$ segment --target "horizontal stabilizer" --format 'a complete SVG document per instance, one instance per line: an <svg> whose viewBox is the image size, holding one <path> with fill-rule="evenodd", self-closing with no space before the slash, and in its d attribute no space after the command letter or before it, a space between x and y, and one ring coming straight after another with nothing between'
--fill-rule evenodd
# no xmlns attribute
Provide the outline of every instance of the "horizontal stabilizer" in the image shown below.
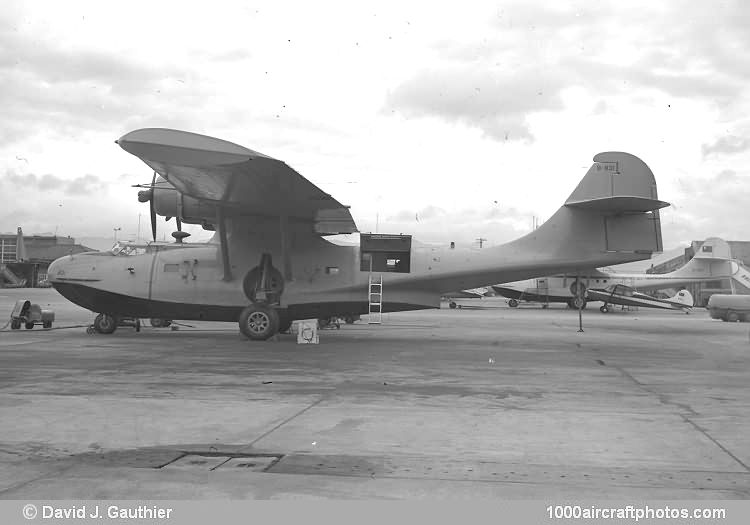
<svg viewBox="0 0 750 525"><path fill-rule="evenodd" d="M660 209L669 206L669 203L655 199L631 196L612 196L579 201L567 201L565 206L593 210L601 212L610 212L614 214L629 212L646 212Z"/></svg>

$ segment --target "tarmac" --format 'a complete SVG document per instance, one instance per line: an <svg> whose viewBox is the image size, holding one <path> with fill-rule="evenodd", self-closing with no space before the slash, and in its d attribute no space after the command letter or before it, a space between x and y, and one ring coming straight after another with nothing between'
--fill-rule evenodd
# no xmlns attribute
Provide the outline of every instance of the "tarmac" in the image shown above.
<svg viewBox="0 0 750 525"><path fill-rule="evenodd" d="M57 312L53 329L0 331L0 499L179 499L234 498L269 499L550 499L748 499L750 493L750 325L711 320L703 308L690 313L646 310L601 313L594 307L583 311L583 332L579 332L578 313L559 305L542 310L537 304L509 309L501 299L463 300L464 308L385 314L382 326L360 322L320 332L320 345L298 345L293 334L264 342L247 342L231 323L186 322L177 328L123 328L109 336L85 333L95 315L68 302L52 289L0 289L0 326L6 322L17 298L27 298Z"/></svg>

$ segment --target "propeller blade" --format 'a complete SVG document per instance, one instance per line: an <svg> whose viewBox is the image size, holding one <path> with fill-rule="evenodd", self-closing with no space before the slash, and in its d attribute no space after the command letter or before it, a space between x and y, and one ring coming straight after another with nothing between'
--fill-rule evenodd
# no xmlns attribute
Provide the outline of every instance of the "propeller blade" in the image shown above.
<svg viewBox="0 0 750 525"><path fill-rule="evenodd" d="M157 231L156 226L156 213L154 201L154 188L157 175L155 171L154 173L151 186L151 199L149 200L151 224L152 236L154 243L156 240Z"/></svg>

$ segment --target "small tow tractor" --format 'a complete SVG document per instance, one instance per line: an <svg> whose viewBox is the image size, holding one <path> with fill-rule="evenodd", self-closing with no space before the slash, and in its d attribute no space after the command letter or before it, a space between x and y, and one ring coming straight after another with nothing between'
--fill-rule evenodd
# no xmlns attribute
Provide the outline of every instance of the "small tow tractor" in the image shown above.
<svg viewBox="0 0 750 525"><path fill-rule="evenodd" d="M11 314L11 329L15 330L20 329L23 324L26 329L33 329L35 325L42 325L43 328L47 329L51 328L55 317L54 311L49 309L42 309L40 305L36 304L32 304L29 300L22 299L17 301Z"/></svg>

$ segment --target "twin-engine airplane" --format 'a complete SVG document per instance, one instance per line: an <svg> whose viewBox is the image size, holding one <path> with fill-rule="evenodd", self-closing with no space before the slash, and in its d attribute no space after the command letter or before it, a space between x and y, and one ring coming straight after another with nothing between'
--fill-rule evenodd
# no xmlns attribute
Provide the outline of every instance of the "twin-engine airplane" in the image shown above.
<svg viewBox="0 0 750 525"><path fill-rule="evenodd" d="M153 243L143 253L119 251L70 255L57 260L48 269L49 280L64 297L99 314L93 324L98 332L112 333L122 317L225 321L239 322L240 331L250 339L263 340L288 327L292 320L388 312L439 307L442 293L562 272L645 259L662 249L659 209L669 205L658 199L655 178L646 164L635 156L620 152L601 153L566 202L540 229L507 244L479 251L420 246L407 235L360 234L360 246L338 246L327 241L324 236L358 231L348 209L282 162L238 145L207 136L166 129L142 129L127 134L116 141L124 150L142 159L155 173L151 187L138 198L150 201L155 213L217 231L211 243L194 245L180 242L185 234L174 232L178 242L167 247Z"/></svg>
<svg viewBox="0 0 750 525"><path fill-rule="evenodd" d="M545 306L549 303L567 303L570 308L586 307L587 299L593 301L599 300L586 295L587 288L604 288L613 284L622 284L638 290L657 290L677 287L689 284L706 282L724 278L750 283L750 273L732 258L730 246L725 240L716 237L712 237L705 240L693 257L681 267L673 271L661 274L627 273L610 269L590 269L579 274L555 275L528 281L507 283L491 287L495 292L509 299L508 306L517 307L520 301L538 302Z"/></svg>

